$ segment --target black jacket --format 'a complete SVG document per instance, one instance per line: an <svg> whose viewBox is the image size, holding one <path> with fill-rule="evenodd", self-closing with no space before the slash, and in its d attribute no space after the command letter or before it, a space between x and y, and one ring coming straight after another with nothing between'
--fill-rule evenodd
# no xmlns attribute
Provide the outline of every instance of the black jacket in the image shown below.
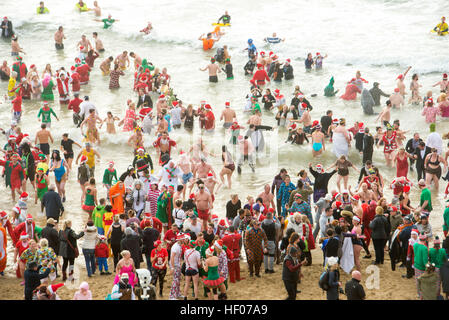
<svg viewBox="0 0 449 320"><path fill-rule="evenodd" d="M418 148L416 147L417 148L413 148L413 141L414 139L412 138L408 140L405 147L406 152L412 155L414 154L416 149ZM418 143L424 141L420 138L419 138Z"/></svg>
<svg viewBox="0 0 449 320"><path fill-rule="evenodd" d="M134 262L136 266L142 261L141 247L142 241L139 235L127 235L122 239L121 244L121 250L127 250L129 251Z"/></svg>
<svg viewBox="0 0 449 320"><path fill-rule="evenodd" d="M319 190L325 190L327 194L328 192L328 185L330 178L338 171L336 170L331 171L333 172L327 173L328 172L323 173L319 173L310 167L309 170L315 179L314 184L314 191Z"/></svg>
<svg viewBox="0 0 449 320"><path fill-rule="evenodd" d="M50 273L51 268L48 268L44 273L40 274L39 273L39 269L37 270L31 270L29 269L25 270L24 274L24 278L25 286L24 288L25 300L32 300L32 296L33 292L41 283L41 279L47 278Z"/></svg>
<svg viewBox="0 0 449 320"><path fill-rule="evenodd" d="M56 192L52 190L49 190L49 191L45 193L42 199L42 204L44 205L47 219L49 218L53 218L57 220L59 220L60 215L61 215L64 210L61 199L60 195Z"/></svg>
<svg viewBox="0 0 449 320"><path fill-rule="evenodd" d="M146 94L142 95L144 96L138 96L138 102L137 100L136 108L140 108L144 103L147 103L147 106L151 108L153 107L153 103L150 95Z"/></svg>
<svg viewBox="0 0 449 320"><path fill-rule="evenodd" d="M369 227L371 230L371 237L373 240L382 239L388 239L390 231L390 227L388 221L386 217L382 215L376 215L372 221L370 222Z"/></svg>
<svg viewBox="0 0 449 320"><path fill-rule="evenodd" d="M347 297L348 300L362 300L366 297L363 287L358 280L354 279L350 279L352 280L347 281L345 287L345 293Z"/></svg>
<svg viewBox="0 0 449 320"><path fill-rule="evenodd" d="M431 153L431 148L427 146L425 146L425 150L424 157L421 157L421 151L419 147L415 149L414 155L416 155L417 156L416 161L416 167L419 168L424 168L424 162L427 155Z"/></svg>
<svg viewBox="0 0 449 320"><path fill-rule="evenodd" d="M370 93L373 99L375 104L373 105L378 106L380 106L380 96L389 97L389 95L384 93L381 89L376 86L375 86L369 90Z"/></svg>
<svg viewBox="0 0 449 320"><path fill-rule="evenodd" d="M56 230L52 224L47 224L45 228L42 229L41 233L41 237L47 239L49 247L51 247L55 252L57 256L59 252L59 243L60 245L58 231Z"/></svg>
<svg viewBox="0 0 449 320"><path fill-rule="evenodd" d="M12 22L8 20L7 22L3 21L1 22L2 32L2 37L9 38L13 35L13 31ZM2 28L5 26L7 26L7 28L5 29Z"/></svg>
<svg viewBox="0 0 449 320"><path fill-rule="evenodd" d="M158 239L160 235L159 231L153 228L146 228L142 231L143 237L142 235L143 247L143 253L149 255L154 248L154 242Z"/></svg>
<svg viewBox="0 0 449 320"><path fill-rule="evenodd" d="M290 80L294 78L293 71L293 67L289 64L290 65L285 65L283 66L284 78L286 80Z"/></svg>
<svg viewBox="0 0 449 320"><path fill-rule="evenodd" d="M59 250L58 254L64 258L75 258L75 251L74 251L77 247L77 239L82 238L80 237L84 236L84 232L82 231L77 235L73 229L69 228L65 229L67 230L60 230L59 235L59 239L60 243ZM69 245L67 241L69 241L71 245Z"/></svg>

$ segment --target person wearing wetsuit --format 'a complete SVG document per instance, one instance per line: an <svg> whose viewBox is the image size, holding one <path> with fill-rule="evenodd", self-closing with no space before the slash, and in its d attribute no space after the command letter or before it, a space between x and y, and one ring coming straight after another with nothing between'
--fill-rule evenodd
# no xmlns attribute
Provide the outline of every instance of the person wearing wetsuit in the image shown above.
<svg viewBox="0 0 449 320"><path fill-rule="evenodd" d="M226 78L227 80L231 80L234 79L233 72L233 67L231 63L229 58L228 57L225 61L225 68L222 68L222 69L226 74Z"/></svg>
<svg viewBox="0 0 449 320"><path fill-rule="evenodd" d="M326 113L326 115L322 116L321 120L320 121L321 127L321 131L326 135L324 136L328 136L327 133L328 133L328 129L332 124L332 110L328 110Z"/></svg>
<svg viewBox="0 0 449 320"><path fill-rule="evenodd" d="M245 75L252 75L256 66L256 57L257 56L253 55L249 58L251 59L246 63L244 67Z"/></svg>
<svg viewBox="0 0 449 320"><path fill-rule="evenodd" d="M283 67L284 77L285 80L290 80L294 78L293 72L293 68L290 63L291 61L290 59L286 59L286 62L285 62Z"/></svg>
<svg viewBox="0 0 449 320"><path fill-rule="evenodd" d="M311 70L313 65L314 65L314 61L312 57L312 54L310 53L308 53L308 55L306 59L305 60L305 66L306 70Z"/></svg>
<svg viewBox="0 0 449 320"><path fill-rule="evenodd" d="M223 21L223 24L230 24L231 17L230 16L226 10L224 15L223 15L219 18L217 23L220 23L220 21Z"/></svg>
<svg viewBox="0 0 449 320"><path fill-rule="evenodd" d="M387 98L391 95L386 94L379 88L379 84L378 82L374 82L373 84L373 88L370 89L369 92L371 95L374 101L374 106L380 106L380 100L381 96L387 97Z"/></svg>

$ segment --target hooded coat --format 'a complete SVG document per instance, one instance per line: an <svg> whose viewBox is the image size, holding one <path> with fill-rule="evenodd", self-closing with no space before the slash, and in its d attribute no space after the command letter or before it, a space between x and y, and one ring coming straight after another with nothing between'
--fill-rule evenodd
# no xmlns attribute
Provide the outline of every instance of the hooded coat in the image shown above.
<svg viewBox="0 0 449 320"><path fill-rule="evenodd" d="M337 93L334 88L333 86L334 84L334 77L331 77L331 78L328 85L325 87L324 92L324 96L329 97L333 97Z"/></svg>
<svg viewBox="0 0 449 320"><path fill-rule="evenodd" d="M375 104L374 100L370 93L367 89L363 89L361 95L361 103L364 113L368 115L372 115L374 113L373 108L373 107Z"/></svg>

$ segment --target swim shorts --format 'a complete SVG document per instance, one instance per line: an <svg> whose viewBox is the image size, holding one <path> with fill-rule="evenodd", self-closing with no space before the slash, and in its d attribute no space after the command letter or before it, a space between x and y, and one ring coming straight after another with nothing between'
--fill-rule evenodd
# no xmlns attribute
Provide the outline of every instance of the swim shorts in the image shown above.
<svg viewBox="0 0 449 320"><path fill-rule="evenodd" d="M231 127L232 126L232 122L225 122L223 125L224 128L227 129Z"/></svg>
<svg viewBox="0 0 449 320"><path fill-rule="evenodd" d="M48 143L41 143L40 145L39 143L39 148L42 152L43 154L48 155L50 154L50 147Z"/></svg>
<svg viewBox="0 0 449 320"><path fill-rule="evenodd" d="M186 174L183 174L182 178L184 186L193 176L192 172L190 172Z"/></svg>
<svg viewBox="0 0 449 320"><path fill-rule="evenodd" d="M61 50L64 49L64 45L62 44L55 43L55 47L57 50Z"/></svg>
<svg viewBox="0 0 449 320"><path fill-rule="evenodd" d="M218 82L218 77L216 76L209 76L209 82Z"/></svg>
<svg viewBox="0 0 449 320"><path fill-rule="evenodd" d="M198 214L198 218L199 218L204 221L205 220L209 220L210 216L209 211L208 209L204 210L199 210L199 209L197 210Z"/></svg>

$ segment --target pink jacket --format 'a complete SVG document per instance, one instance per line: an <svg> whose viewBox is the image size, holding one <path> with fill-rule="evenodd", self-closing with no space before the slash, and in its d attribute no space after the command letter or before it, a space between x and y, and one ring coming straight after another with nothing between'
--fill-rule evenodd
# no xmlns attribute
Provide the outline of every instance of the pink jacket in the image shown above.
<svg viewBox="0 0 449 320"><path fill-rule="evenodd" d="M441 112L439 108L435 107L425 107L422 112L422 115L425 116L425 121L428 123L435 123L436 121L436 114L441 115Z"/></svg>

